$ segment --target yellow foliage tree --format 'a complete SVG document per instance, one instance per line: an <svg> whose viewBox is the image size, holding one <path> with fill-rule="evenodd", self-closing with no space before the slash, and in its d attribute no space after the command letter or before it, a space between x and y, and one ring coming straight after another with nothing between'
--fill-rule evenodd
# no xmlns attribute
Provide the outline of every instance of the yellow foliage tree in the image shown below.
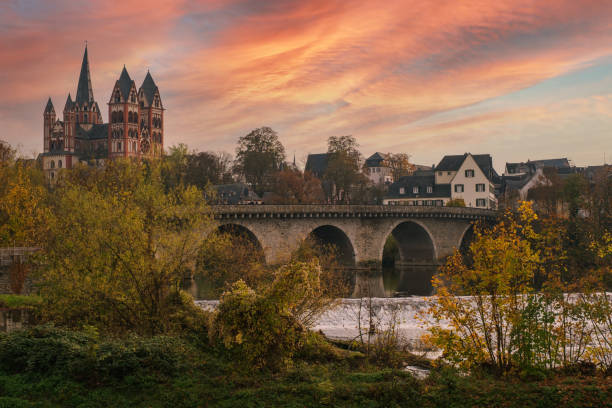
<svg viewBox="0 0 612 408"><path fill-rule="evenodd" d="M153 334L172 330L182 323L177 320L193 303L180 289L180 283L186 273L186 269L193 266L204 235L207 219L202 193L194 187L177 186L166 193L161 179L159 162L138 162L114 160L101 169L84 167L74 169L61 180L54 192L53 201L53 215L44 249L46 257L41 275L41 293L47 304L43 309L44 318L66 325L91 325L111 332L132 331L144 334Z"/></svg>
<svg viewBox="0 0 612 408"><path fill-rule="evenodd" d="M507 212L504 220L488 231L475 226L475 238L469 249L471 261L468 266L460 252L455 252L432 281L438 295L430 308L430 312L438 322L447 323L450 328L435 327L431 329L430 341L443 350L445 360L469 368L475 365L490 363L503 373L512 367L512 355L515 350L512 327L519 321L528 304L528 294L533 291L532 283L540 261L539 254L532 246L529 239L534 237L533 222L538 218L528 203L523 203L518 212L518 218Z"/></svg>

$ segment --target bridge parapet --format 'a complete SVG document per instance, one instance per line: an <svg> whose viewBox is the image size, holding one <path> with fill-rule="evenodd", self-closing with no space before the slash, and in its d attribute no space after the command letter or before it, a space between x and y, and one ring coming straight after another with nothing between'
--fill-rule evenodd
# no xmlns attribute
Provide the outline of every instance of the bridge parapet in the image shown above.
<svg viewBox="0 0 612 408"><path fill-rule="evenodd" d="M358 218L362 219L381 218L431 218L494 221L498 216L497 211L476 208L458 207L412 206L365 205L219 205L210 207L216 219L258 218Z"/></svg>

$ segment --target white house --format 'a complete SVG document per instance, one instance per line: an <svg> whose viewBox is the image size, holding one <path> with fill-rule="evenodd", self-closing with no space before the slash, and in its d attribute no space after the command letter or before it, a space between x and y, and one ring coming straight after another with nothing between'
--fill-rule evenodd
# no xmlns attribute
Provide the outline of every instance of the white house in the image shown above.
<svg viewBox="0 0 612 408"><path fill-rule="evenodd" d="M383 203L393 205L445 205L449 200L462 199L467 207L473 207L491 209L497 208L497 199L495 193L494 179L498 177L492 165L492 158L489 154L475 155L467 153L463 155L456 155L444 156L438 165L430 172L420 172L416 175L404 177L390 186L388 195L384 198Z"/></svg>
<svg viewBox="0 0 612 408"><path fill-rule="evenodd" d="M390 183L394 181L393 179L392 170L389 166L387 162L386 155L383 153L377 152L372 155L366 159L365 164L364 172L371 182L375 184L379 184Z"/></svg>

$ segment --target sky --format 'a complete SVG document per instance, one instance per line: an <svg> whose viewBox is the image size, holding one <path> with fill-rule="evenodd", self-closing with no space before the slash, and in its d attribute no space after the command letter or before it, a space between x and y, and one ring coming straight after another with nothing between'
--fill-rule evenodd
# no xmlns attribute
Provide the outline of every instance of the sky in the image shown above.
<svg viewBox="0 0 612 408"><path fill-rule="evenodd" d="M94 96L108 121L106 103L124 65L139 88L148 69L158 85L165 110L165 147L185 142L191 149L234 152L237 139L257 127L268 126L276 130L290 160L295 156L303 164L308 153L325 152L328 136L354 135L365 157L377 151L409 153L416 164L437 164L444 154L490 153L498 171L508 162L568 156L578 166L612 162L612 2L608 0L408 0L404 1L288 0L284 1L238 0L150 0L146 1L0 0L0 138L17 147L26 156L43 151L43 110L50 96L58 113L63 107L69 91L74 98L84 47L87 40Z"/></svg>

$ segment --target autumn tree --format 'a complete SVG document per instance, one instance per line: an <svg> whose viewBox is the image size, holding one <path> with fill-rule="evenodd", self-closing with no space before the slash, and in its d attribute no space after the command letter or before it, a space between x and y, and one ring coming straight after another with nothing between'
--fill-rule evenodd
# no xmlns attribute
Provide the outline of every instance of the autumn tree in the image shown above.
<svg viewBox="0 0 612 408"><path fill-rule="evenodd" d="M231 171L231 156L223 152L194 152L187 156L186 176L185 180L187 184L193 185L203 190L210 184L214 185L223 184L228 184L233 182Z"/></svg>
<svg viewBox="0 0 612 408"><path fill-rule="evenodd" d="M307 171L303 173L297 169L291 168L288 168L276 173L272 178L269 190L271 192L271 196L267 202L269 204L316 204L324 201L324 194L320 180L311 173Z"/></svg>
<svg viewBox="0 0 612 408"><path fill-rule="evenodd" d="M259 194L263 193L273 174L281 169L281 167L285 160L285 151L283 146L279 140L276 132L268 127L261 127L253 130L248 134L239 138L234 163L234 170L236 174L245 178L246 181L252 185L254 190Z"/></svg>
<svg viewBox="0 0 612 408"><path fill-rule="evenodd" d="M16 153L8 144L0 143L0 246L38 246L47 228L47 220L49 213L47 205L47 192L42 171L37 167L35 162L16 160Z"/></svg>
<svg viewBox="0 0 612 408"><path fill-rule="evenodd" d="M55 190L51 201L53 213L44 247L45 257L40 277L40 292L47 304L43 311L44 318L68 326L88 324L110 332L132 331L143 334L154 334L176 329L187 320L197 315L192 309L192 302L180 289L180 283L189 269L193 266L204 235L203 230L207 224L202 194L197 188L180 185L167 189L163 182L160 161L141 162L114 160L108 162L104 168L92 170L78 165L62 179Z"/></svg>
<svg viewBox="0 0 612 408"><path fill-rule="evenodd" d="M401 177L409 175L413 173L415 168L414 164L410 163L410 158L411 156L405 153L387 153L385 156L385 160L387 163L391 170L392 176L395 181L399 180Z"/></svg>
<svg viewBox="0 0 612 408"><path fill-rule="evenodd" d="M533 292L532 283L540 261L539 253L531 246L530 239L534 233L533 226L536 216L529 204L525 203L519 210L519 219L514 218L509 212L504 220L489 231L476 227L474 240L469 247L471 262L468 266L459 250L450 257L441 271L432 281L437 294L436 301L431 303L430 312L439 321L448 321L450 328L433 327L431 341L443 350L445 358L449 361L469 368L481 364L490 363L501 372L509 371L513 365L513 355L516 351L512 330L517 324L528 303L526 295Z"/></svg>
<svg viewBox="0 0 612 408"><path fill-rule="evenodd" d="M323 177L325 181L329 182L333 185L332 198L332 202L351 202L351 191L355 186L366 183L365 176L360 172L361 166L362 158L357 141L353 136L348 135L346 136L333 136L328 138L328 165Z"/></svg>

